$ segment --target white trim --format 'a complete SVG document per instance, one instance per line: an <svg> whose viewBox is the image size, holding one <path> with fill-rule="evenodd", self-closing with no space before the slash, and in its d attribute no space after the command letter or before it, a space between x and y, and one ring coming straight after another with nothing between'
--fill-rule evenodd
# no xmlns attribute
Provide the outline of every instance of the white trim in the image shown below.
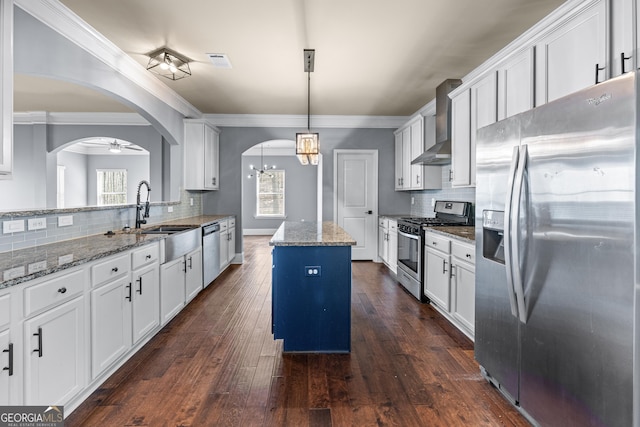
<svg viewBox="0 0 640 427"><path fill-rule="evenodd" d="M60 2L56 0L14 0L16 5L107 65L115 71L123 75L137 85L175 110L187 117L201 117L202 113L192 105L148 71L139 63L132 58Z"/></svg>
<svg viewBox="0 0 640 427"><path fill-rule="evenodd" d="M318 156L318 165L316 166L317 178L317 187L316 194L317 202L316 200L317 206L316 221L320 224L323 220L323 156L321 152Z"/></svg>
<svg viewBox="0 0 640 427"><path fill-rule="evenodd" d="M243 235L273 235L277 231L277 227L272 229L243 229Z"/></svg>
<svg viewBox="0 0 640 427"><path fill-rule="evenodd" d="M97 113L93 112L87 113L76 112L72 113L35 111L36 112L18 112L14 113L14 124L18 125L33 124L77 125L109 125L120 126L124 125L137 126L152 126L149 122L140 115L136 113Z"/></svg>
<svg viewBox="0 0 640 427"><path fill-rule="evenodd" d="M307 127L307 115L279 115L257 114L206 114L202 117L214 125L222 127L260 127L275 128L280 127L303 128ZM318 116L311 116L312 129L331 128L396 128L407 122L408 116L350 116L328 115L322 115Z"/></svg>
<svg viewBox="0 0 640 427"><path fill-rule="evenodd" d="M0 173L1 179L11 179L13 168L13 125L12 121L13 101L13 20L13 0L0 0L0 110Z"/></svg>

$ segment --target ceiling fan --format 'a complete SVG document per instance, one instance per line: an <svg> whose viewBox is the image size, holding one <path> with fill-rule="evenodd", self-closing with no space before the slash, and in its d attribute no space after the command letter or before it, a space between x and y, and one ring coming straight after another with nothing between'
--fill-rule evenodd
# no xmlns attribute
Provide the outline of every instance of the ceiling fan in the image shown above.
<svg viewBox="0 0 640 427"><path fill-rule="evenodd" d="M103 139L88 141L82 143L88 145L97 145L104 146L108 147L108 151L112 153L121 153L123 149L129 150L140 151L144 151L143 149L135 145L125 141L119 141L116 139L111 140Z"/></svg>

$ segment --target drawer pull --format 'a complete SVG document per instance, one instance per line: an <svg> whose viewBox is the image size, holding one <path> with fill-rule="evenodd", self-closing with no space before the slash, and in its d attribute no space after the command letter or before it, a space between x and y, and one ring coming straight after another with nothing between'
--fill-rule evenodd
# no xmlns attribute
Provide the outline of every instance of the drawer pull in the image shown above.
<svg viewBox="0 0 640 427"><path fill-rule="evenodd" d="M471 258L472 255L468 253L466 255L467 258Z"/></svg>
<svg viewBox="0 0 640 427"><path fill-rule="evenodd" d="M13 364L14 366L13 359L13 343L9 343L8 348L4 350L3 349L3 353L8 353L8 366L2 369L8 371L8 376L13 376Z"/></svg>
<svg viewBox="0 0 640 427"><path fill-rule="evenodd" d="M437 242L433 241L432 244L433 246L437 246Z"/></svg>
<svg viewBox="0 0 640 427"><path fill-rule="evenodd" d="M60 288L59 288L57 292L61 293L62 294L66 293L67 292L67 288L66 287L62 287Z"/></svg>
<svg viewBox="0 0 640 427"><path fill-rule="evenodd" d="M151 253L150 255L149 253L147 256L146 254L146 259L151 259L152 257Z"/></svg>
<svg viewBox="0 0 640 427"><path fill-rule="evenodd" d="M112 272L118 272L118 267L113 267L112 270Z"/></svg>
<svg viewBox="0 0 640 427"><path fill-rule="evenodd" d="M33 334L33 336L37 336L38 338L38 348L34 349L33 352L37 352L38 353L38 357L42 358L43 357L42 338L42 329L43 328L39 327L38 332Z"/></svg>

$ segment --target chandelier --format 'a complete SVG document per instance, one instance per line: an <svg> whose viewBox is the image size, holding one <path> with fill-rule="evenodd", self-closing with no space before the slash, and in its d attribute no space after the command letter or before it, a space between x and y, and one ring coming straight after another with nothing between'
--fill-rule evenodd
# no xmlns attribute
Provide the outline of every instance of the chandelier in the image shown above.
<svg viewBox="0 0 640 427"><path fill-rule="evenodd" d="M269 166L265 163L263 159L264 153L264 143L260 143L261 153L261 163L262 167L258 168L251 164L249 167L253 172L246 177L251 178L254 176L260 176L266 173L268 177L273 177L273 174L267 172L276 168L276 165Z"/></svg>
<svg viewBox="0 0 640 427"><path fill-rule="evenodd" d="M314 71L315 49L304 49L304 70L308 75L308 92L307 115L307 133L296 133L296 154L302 165L306 165L310 164L314 165L318 165L319 159L319 134L310 132L310 73Z"/></svg>

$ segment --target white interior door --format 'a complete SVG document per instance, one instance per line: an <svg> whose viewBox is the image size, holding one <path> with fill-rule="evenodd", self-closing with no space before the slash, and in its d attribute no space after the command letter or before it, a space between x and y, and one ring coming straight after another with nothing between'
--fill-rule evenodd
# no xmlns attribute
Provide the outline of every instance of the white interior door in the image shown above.
<svg viewBox="0 0 640 427"><path fill-rule="evenodd" d="M334 150L334 210L335 222L340 226L356 240L356 245L352 247L352 260L375 260L377 249L377 220L378 194L378 155L377 150Z"/></svg>

